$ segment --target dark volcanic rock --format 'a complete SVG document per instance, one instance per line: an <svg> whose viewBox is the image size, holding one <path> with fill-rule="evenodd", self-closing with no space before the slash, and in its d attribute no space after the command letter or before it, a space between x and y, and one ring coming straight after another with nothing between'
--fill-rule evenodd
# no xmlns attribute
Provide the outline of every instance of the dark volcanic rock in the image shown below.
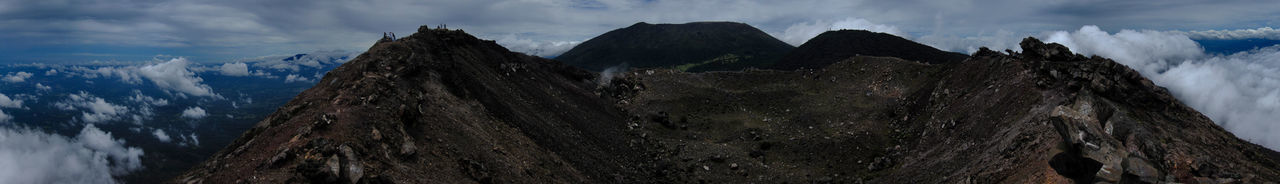
<svg viewBox="0 0 1280 184"><path fill-rule="evenodd" d="M856 56L868 56L895 57L925 63L937 64L942 63L959 62L969 57L964 54L944 51L890 34L872 32L864 30L839 30L825 32L809 40L789 53L773 66L775 69L792 70L801 68L816 69Z"/></svg>
<svg viewBox="0 0 1280 184"><path fill-rule="evenodd" d="M483 183L601 183L642 182L658 179L648 172L643 150L636 149L626 128L627 116L609 101L594 94L593 74L553 61L511 52L491 41L477 39L459 30L431 29L423 27L415 35L376 44L365 53L329 73L314 87L302 93L209 160L178 178L178 182L215 183L323 183L336 182L351 183L387 181L394 183L478 182Z"/></svg>
<svg viewBox="0 0 1280 184"><path fill-rule="evenodd" d="M752 67L764 68L770 65L793 47L749 25L735 22L696 22L681 24L651 24L640 22L628 27L611 31L577 45L572 49L555 58L567 64L595 71L601 71L607 68L622 65L640 68L678 68L689 71L739 70Z"/></svg>
<svg viewBox="0 0 1280 184"><path fill-rule="evenodd" d="M1067 47L1057 43L1044 43L1033 37L1027 37L1019 45L1024 49L1033 49L1031 50L1023 50L1022 57L1026 59L1034 59L1054 61L1079 61L1087 59L1087 58L1079 54L1073 54Z"/></svg>
<svg viewBox="0 0 1280 184"><path fill-rule="evenodd" d="M185 183L871 183L1168 183L1223 182L1260 183L1280 180L1280 154L1237 138L1134 71L1107 58L1079 56L1058 45L1027 38L1022 44L1024 53L1003 53L982 49L966 61L926 64L890 57L852 56L819 69L786 71L768 70L691 73L668 69L637 69L605 78L553 61L507 51L491 41L479 40L460 31L424 28L412 36L376 44L369 51L326 75L314 88L307 90L212 158L173 181Z"/></svg>

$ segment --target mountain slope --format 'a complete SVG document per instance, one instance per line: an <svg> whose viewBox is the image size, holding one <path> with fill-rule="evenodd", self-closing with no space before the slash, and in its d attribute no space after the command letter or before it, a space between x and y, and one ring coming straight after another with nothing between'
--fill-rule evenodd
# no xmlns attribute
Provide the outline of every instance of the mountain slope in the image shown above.
<svg viewBox="0 0 1280 184"><path fill-rule="evenodd" d="M431 183L437 181L473 181L485 183L565 183L643 181L649 179L638 164L643 153L628 146L624 124L603 122L625 122L624 114L593 93L592 74L552 61L511 52L490 41L484 41L455 30L428 29L424 26L414 35L395 41L377 43L367 52L328 73L316 86L304 92L254 127L229 146L201 165L178 178L179 182L214 183L262 182L275 183L358 181L373 183Z"/></svg>
<svg viewBox="0 0 1280 184"><path fill-rule="evenodd" d="M1109 59L1073 54L1064 47L1029 38L1023 42L1024 53L1003 54L984 49L968 61L931 65L909 62L897 58L856 56L817 70L791 71L756 71L696 74L662 70L629 73L618 78L646 87L623 99L629 103L619 105L634 114L652 114L660 120L643 128L656 143L679 150L666 154L677 168L689 168L672 173L681 182L710 181L728 183L758 182L769 183L845 183L1045 183L1236 182L1253 183L1279 180L1277 153L1235 137L1134 71Z"/></svg>
<svg viewBox="0 0 1280 184"><path fill-rule="evenodd" d="M895 57L918 62L935 64L957 62L965 59L969 56L963 54L944 51L890 34L872 32L864 30L838 30L825 32L811 39L789 53L773 66L777 69L790 70L802 68L816 69L838 62L850 57L862 55L870 56Z"/></svg>
<svg viewBox="0 0 1280 184"><path fill-rule="evenodd" d="M610 31L580 44L554 59L571 65L594 71L601 71L607 68L622 65L641 68L662 67L680 67L689 71L736 70L752 67L762 68L770 65L793 47L749 25L731 22L696 22L681 24L651 24L640 22L628 27Z"/></svg>
<svg viewBox="0 0 1280 184"><path fill-rule="evenodd" d="M284 182L301 183L754 183L1087 183L1232 182L1255 183L1280 180L1280 154L1236 138L1131 69L1105 58L1074 55L1066 47L1029 38L1022 42L1023 53L1001 53L983 49L964 61L928 65L890 57L854 56L816 70L783 71L769 70L691 73L670 69L643 69L597 75L551 61L512 52L459 31L421 28L418 33L400 40L380 42L364 54L338 68L219 153L174 181L184 183Z"/></svg>

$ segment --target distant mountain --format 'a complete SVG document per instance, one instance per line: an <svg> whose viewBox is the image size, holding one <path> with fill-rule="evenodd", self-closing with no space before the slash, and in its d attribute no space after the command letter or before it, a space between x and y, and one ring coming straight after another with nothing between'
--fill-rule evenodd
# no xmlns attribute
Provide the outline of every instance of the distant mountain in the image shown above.
<svg viewBox="0 0 1280 184"><path fill-rule="evenodd" d="M864 30L839 30L825 32L809 40L789 53L774 65L774 69L792 70L801 68L818 69L854 56L866 56L895 57L907 60L935 64L961 61L969 57L964 54L944 51L890 34L872 32Z"/></svg>
<svg viewBox="0 0 1280 184"><path fill-rule="evenodd" d="M891 57L852 56L819 69L803 71L751 70L724 72L690 73L672 69L642 69L596 74L550 60L512 52L491 41L480 40L461 31L421 27L418 33L398 40L377 43L365 53L339 67L203 163L174 180L178 183L1261 183L1280 180L1280 153L1239 139L1130 68L1109 59L1074 54L1064 46L1027 37L1021 44L1023 52L1002 53L983 48L966 61L938 65L924 64Z"/></svg>
<svg viewBox="0 0 1280 184"><path fill-rule="evenodd" d="M601 71L610 67L622 65L640 68L676 68L687 71L738 70L751 67L763 68L768 66L794 47L773 37L758 29L747 24L732 22L697 22L681 24L650 24L641 22L625 28L610 31L580 44L554 59L572 65L595 71Z"/></svg>

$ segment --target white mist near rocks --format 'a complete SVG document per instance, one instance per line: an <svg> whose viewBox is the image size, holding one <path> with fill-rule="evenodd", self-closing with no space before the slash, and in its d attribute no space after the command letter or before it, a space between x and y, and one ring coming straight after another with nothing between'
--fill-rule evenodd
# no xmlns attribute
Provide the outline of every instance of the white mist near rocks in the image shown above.
<svg viewBox="0 0 1280 184"><path fill-rule="evenodd" d="M1060 43L1079 53L1111 58L1138 71L1158 85L1168 88L1171 93L1189 106L1199 111L1224 128L1242 138L1272 149L1280 149L1280 108L1280 45L1229 55L1209 55L1185 34L1172 32L1123 30L1113 34L1101 30L1095 26L1085 26L1074 32L1059 31L1051 33L1046 41Z"/></svg>

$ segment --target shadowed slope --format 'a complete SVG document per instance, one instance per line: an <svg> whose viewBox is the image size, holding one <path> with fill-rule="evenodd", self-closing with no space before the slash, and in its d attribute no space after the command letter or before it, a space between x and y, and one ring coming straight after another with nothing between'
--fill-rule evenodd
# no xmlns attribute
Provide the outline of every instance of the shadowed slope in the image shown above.
<svg viewBox="0 0 1280 184"><path fill-rule="evenodd" d="M593 71L601 71L607 68L624 64L630 67L645 68L657 67L664 68L676 67L688 71L740 70L751 67L763 68L770 65L793 47L749 25L732 22L697 22L682 24L650 24L642 22L628 27L611 31L586 41L554 59Z"/></svg>
<svg viewBox="0 0 1280 184"><path fill-rule="evenodd" d="M862 30L838 30L825 32L811 39L789 53L773 66L777 69L792 70L802 68L814 69L821 68L854 56L868 56L895 57L925 63L936 64L958 62L969 57L963 54L944 51L890 34L873 32Z"/></svg>

